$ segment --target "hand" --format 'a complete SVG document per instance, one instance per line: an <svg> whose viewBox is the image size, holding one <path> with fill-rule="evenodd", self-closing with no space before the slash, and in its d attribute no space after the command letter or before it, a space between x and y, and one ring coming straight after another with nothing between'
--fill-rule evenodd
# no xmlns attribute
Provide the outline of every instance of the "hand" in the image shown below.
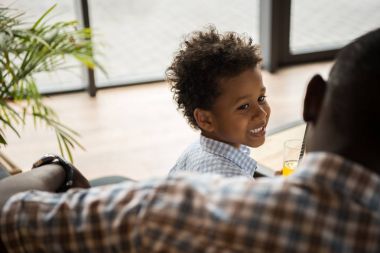
<svg viewBox="0 0 380 253"><path fill-rule="evenodd" d="M59 156L58 155L50 154L46 154L41 158L33 164L32 169L38 168L38 167L50 165L54 164L62 168L62 172L65 171L66 182L62 183L61 187L57 188L57 192L61 192L65 191L70 188L90 188L90 185L88 181L79 171L76 167ZM47 180L48 183L51 180Z"/></svg>
<svg viewBox="0 0 380 253"><path fill-rule="evenodd" d="M277 176L282 176L282 170L279 170L275 171L274 175Z"/></svg>
<svg viewBox="0 0 380 253"><path fill-rule="evenodd" d="M74 168L73 184L71 188L90 188L90 184L88 180L84 177L78 169L71 164Z"/></svg>

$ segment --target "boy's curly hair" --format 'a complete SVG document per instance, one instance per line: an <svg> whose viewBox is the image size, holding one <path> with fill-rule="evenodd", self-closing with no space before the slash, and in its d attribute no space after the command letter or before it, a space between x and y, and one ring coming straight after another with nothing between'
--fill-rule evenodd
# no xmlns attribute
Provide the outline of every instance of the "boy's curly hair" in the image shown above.
<svg viewBox="0 0 380 253"><path fill-rule="evenodd" d="M216 99L220 94L218 83L221 79L235 76L248 69L256 67L261 62L261 57L259 51L259 47L253 43L251 38L232 32L220 34L214 26L210 26L204 31L196 31L190 34L188 38L182 44L170 67L166 71L166 77L168 81L175 100L178 106L178 110L182 111L191 126L198 130L199 128L193 115L194 110L198 108L210 110Z"/></svg>

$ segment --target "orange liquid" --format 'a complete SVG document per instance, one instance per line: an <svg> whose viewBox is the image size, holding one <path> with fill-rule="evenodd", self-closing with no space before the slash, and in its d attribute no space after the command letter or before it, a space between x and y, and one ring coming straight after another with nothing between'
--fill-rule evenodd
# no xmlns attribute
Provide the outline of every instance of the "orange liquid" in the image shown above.
<svg viewBox="0 0 380 253"><path fill-rule="evenodd" d="M297 166L298 162L297 160L290 160L288 161L284 161L283 167L282 170L282 174L283 176L287 176L293 173Z"/></svg>

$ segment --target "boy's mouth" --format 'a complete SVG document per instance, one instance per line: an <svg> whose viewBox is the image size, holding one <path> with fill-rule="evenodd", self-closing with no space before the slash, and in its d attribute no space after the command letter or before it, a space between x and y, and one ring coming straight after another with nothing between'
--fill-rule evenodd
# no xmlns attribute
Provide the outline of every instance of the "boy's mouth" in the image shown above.
<svg viewBox="0 0 380 253"><path fill-rule="evenodd" d="M261 126L261 127L254 129L252 129L249 131L251 135L258 136L263 136L261 135L265 134L266 127L265 126Z"/></svg>

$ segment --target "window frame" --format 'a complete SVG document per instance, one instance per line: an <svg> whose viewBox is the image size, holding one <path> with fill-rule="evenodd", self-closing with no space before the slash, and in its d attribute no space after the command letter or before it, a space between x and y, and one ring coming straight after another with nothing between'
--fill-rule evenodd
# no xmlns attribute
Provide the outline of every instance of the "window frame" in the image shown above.
<svg viewBox="0 0 380 253"><path fill-rule="evenodd" d="M332 60L336 55L339 49L326 50L313 52L295 54L290 51L290 34L291 12L291 8L292 0L260 0L260 12L259 21L260 43L262 46L263 64L263 68L273 73L274 72L281 67L289 65L310 62L317 61Z"/></svg>

